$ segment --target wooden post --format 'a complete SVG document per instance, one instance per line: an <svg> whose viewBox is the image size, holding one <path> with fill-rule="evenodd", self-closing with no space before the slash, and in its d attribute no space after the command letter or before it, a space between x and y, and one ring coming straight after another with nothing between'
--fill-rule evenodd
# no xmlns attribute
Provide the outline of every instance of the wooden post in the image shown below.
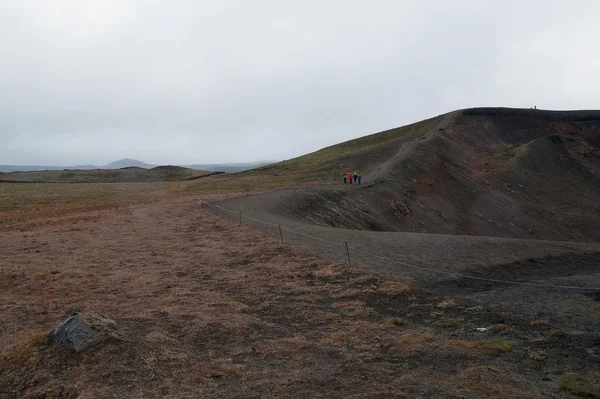
<svg viewBox="0 0 600 399"><path fill-rule="evenodd" d="M242 222L242 214L243 213L239 212L239 223L241 226Z"/></svg>
<svg viewBox="0 0 600 399"><path fill-rule="evenodd" d="M283 238L281 226L282 225L278 224L279 231L281 243L283 243Z"/></svg>
<svg viewBox="0 0 600 399"><path fill-rule="evenodd" d="M346 248L347 255L348 261L348 265L351 266L351 264L349 250L347 241L346 240L344 245Z"/></svg>

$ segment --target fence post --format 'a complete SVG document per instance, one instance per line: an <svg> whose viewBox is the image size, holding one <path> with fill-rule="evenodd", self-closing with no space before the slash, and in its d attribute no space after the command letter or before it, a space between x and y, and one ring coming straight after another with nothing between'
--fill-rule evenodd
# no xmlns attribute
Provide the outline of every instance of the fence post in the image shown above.
<svg viewBox="0 0 600 399"><path fill-rule="evenodd" d="M350 256L349 251L349 249L347 241L346 240L344 245L346 248L347 255L348 261L348 265L351 266Z"/></svg>
<svg viewBox="0 0 600 399"><path fill-rule="evenodd" d="M241 226L242 222L242 214L243 213L239 212L239 223Z"/></svg>
<svg viewBox="0 0 600 399"><path fill-rule="evenodd" d="M278 224L279 231L281 243L283 243L283 238L281 226L282 225Z"/></svg>

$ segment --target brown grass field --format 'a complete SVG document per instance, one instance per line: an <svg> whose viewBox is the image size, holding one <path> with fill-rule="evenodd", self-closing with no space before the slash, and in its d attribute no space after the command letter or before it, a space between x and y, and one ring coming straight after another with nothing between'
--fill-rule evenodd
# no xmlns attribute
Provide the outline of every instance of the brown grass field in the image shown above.
<svg viewBox="0 0 600 399"><path fill-rule="evenodd" d="M569 331L556 332L554 320L524 320L456 298L434 295L402 281L393 281L321 256L308 248L294 246L200 209L197 197L184 194L200 182L97 185L0 185L0 317L0 398L95 398L300 397L410 398L421 397L461 398L570 397L572 393L598 397L598 369L588 362L598 359L593 350L584 351L580 333ZM48 341L47 336L67 315L77 311L97 312L115 319L127 338L123 341L106 342L83 353L72 352ZM243 192L213 193L203 190L201 200L212 201L247 194ZM504 321L505 326L492 325L491 315ZM487 333L476 332L475 328L490 327Z"/></svg>

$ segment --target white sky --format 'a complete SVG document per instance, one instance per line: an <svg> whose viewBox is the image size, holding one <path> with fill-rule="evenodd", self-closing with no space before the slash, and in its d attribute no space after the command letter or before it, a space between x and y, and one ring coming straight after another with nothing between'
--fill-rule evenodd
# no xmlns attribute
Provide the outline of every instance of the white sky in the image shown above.
<svg viewBox="0 0 600 399"><path fill-rule="evenodd" d="M444 1L256 0L252 1L54 0L0 0L0 164L72 165L89 163L102 165L126 156L155 164L182 164L286 159L346 140L417 121L456 109L477 106L532 107L549 109L600 109L600 54L598 50L600 1Z"/></svg>

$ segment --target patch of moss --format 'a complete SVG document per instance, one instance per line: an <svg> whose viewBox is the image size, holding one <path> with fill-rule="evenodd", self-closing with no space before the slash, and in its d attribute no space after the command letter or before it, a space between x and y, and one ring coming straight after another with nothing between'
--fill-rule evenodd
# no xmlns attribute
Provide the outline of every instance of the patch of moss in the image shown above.
<svg viewBox="0 0 600 399"><path fill-rule="evenodd" d="M584 397L595 398L600 398L600 373L568 373L563 376L561 383L560 389L564 390L573 394Z"/></svg>
<svg viewBox="0 0 600 399"><path fill-rule="evenodd" d="M477 346L485 352L492 354L499 354L508 352L512 350L512 342L500 339L492 339L490 340L485 340L477 342Z"/></svg>
<svg viewBox="0 0 600 399"><path fill-rule="evenodd" d="M383 320L382 323L383 325L388 326L404 326L408 324L409 323L405 320L401 318L395 317L391 318L388 318Z"/></svg>
<svg viewBox="0 0 600 399"><path fill-rule="evenodd" d="M553 337L564 337L568 335L568 334L566 331L562 330L553 330L548 333L548 336Z"/></svg>

